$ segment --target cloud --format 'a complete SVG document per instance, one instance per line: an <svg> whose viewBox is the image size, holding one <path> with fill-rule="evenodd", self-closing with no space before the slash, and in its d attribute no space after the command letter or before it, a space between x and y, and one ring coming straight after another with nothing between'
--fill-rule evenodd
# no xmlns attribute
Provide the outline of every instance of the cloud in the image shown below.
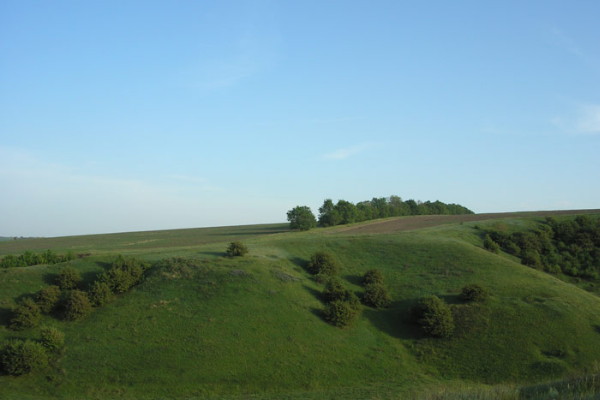
<svg viewBox="0 0 600 400"><path fill-rule="evenodd" d="M551 121L554 125L558 127L566 133L581 135L596 135L600 134L600 104L583 104L578 106L571 116L567 117L554 117Z"/></svg>
<svg viewBox="0 0 600 400"><path fill-rule="evenodd" d="M600 134L600 105L585 105L580 107L579 114L576 123L576 128L579 133L588 134Z"/></svg>
<svg viewBox="0 0 600 400"><path fill-rule="evenodd" d="M366 150L371 145L365 144L353 146L351 147L341 148L329 153L322 156L326 159L337 160L343 160L358 154Z"/></svg>
<svg viewBox="0 0 600 400"><path fill-rule="evenodd" d="M570 37L561 30L555 27L552 29L552 33L556 41L556 44L561 47L568 52L578 57L583 58L584 54L578 44Z"/></svg>

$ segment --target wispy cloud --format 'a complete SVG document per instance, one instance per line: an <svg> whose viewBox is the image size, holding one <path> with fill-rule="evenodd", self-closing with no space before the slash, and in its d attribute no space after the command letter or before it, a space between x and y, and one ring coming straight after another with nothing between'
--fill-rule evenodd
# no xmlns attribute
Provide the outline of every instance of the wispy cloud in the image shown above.
<svg viewBox="0 0 600 400"><path fill-rule="evenodd" d="M582 58L584 57L584 53L578 44L569 36L565 32L555 26L552 30L553 35L557 45L561 47L568 52L578 57Z"/></svg>
<svg viewBox="0 0 600 400"><path fill-rule="evenodd" d="M347 147L338 149L331 152L323 155L323 158L333 160L343 160L363 152L369 148L372 144L361 144L355 146Z"/></svg>
<svg viewBox="0 0 600 400"><path fill-rule="evenodd" d="M569 117L554 117L551 122L566 133L584 135L596 135L600 134L600 104L583 104L578 106L574 113Z"/></svg>

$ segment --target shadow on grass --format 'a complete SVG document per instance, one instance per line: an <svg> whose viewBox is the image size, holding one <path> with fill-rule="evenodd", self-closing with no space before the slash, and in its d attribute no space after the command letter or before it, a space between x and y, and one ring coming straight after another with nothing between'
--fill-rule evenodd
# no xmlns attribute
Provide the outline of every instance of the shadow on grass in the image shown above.
<svg viewBox="0 0 600 400"><path fill-rule="evenodd" d="M305 260L299 257L293 257L289 259L292 263L300 267L306 271L308 265L308 261Z"/></svg>
<svg viewBox="0 0 600 400"><path fill-rule="evenodd" d="M450 305L458 305L465 304L466 302L460 298L461 297L457 294L446 294L448 295L443 295L437 296L445 302Z"/></svg>
<svg viewBox="0 0 600 400"><path fill-rule="evenodd" d="M306 285L303 285L304 289L310 293L312 295L318 300L322 302L324 301L323 298L322 292L315 289Z"/></svg>
<svg viewBox="0 0 600 400"><path fill-rule="evenodd" d="M375 309L368 307L364 307L363 312L363 316L367 318L375 327L393 337L401 339L418 339L424 337L422 332L418 326L412 320L411 310L418 300L414 299L410 300L396 301L391 304L389 308L383 309Z"/></svg>
<svg viewBox="0 0 600 400"><path fill-rule="evenodd" d="M45 273L42 278L43 282L49 285L55 285L58 275L57 273Z"/></svg>
<svg viewBox="0 0 600 400"><path fill-rule="evenodd" d="M198 254L217 257L224 257L226 256L226 252L210 251L200 251L202 252L198 252Z"/></svg>
<svg viewBox="0 0 600 400"><path fill-rule="evenodd" d="M356 275L346 275L342 277L342 278L352 284L358 286L362 286L362 276Z"/></svg>
<svg viewBox="0 0 600 400"><path fill-rule="evenodd" d="M80 288L81 288L85 290L89 290L91 285L93 284L93 282L97 280L100 274L101 273L99 273L95 271L87 271L81 275L82 279L78 286Z"/></svg>
<svg viewBox="0 0 600 400"><path fill-rule="evenodd" d="M5 308L4 307L0 308L0 325L7 326L12 316L13 311L9 308Z"/></svg>

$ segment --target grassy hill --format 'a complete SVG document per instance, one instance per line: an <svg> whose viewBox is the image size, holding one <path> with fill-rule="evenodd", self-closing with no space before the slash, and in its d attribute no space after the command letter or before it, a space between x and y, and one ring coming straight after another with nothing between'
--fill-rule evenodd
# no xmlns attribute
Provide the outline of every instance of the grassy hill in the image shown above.
<svg viewBox="0 0 600 400"><path fill-rule="evenodd" d="M563 390L561 385L533 387L534 383L560 379L592 369L600 360L600 297L545 273L524 266L513 256L488 252L482 248L482 230L500 224L508 230L522 230L534 225L542 215L507 215L467 216L455 220L408 217L302 232L289 232L283 224L22 240L0 243L0 254L15 254L27 250L71 251L90 255L70 262L89 282L118 254L133 255L151 262L175 256L195 260L186 267L174 269L156 266L150 269L144 282L79 322L65 322L46 316L43 323L57 327L66 334L66 349L58 362L45 370L20 377L0 376L0 399L65 398L183 399L196 398L362 398L383 399L410 398L542 398L550 391ZM359 295L364 292L359 279L369 268L381 269L393 300L391 307L382 310L365 307L356 322L342 330L323 321L322 285L304 270L312 253L323 250L333 253L342 265L341 277L346 287ZM16 301L49 285L62 264L0 270L0 339L38 337L39 329L14 332L5 327ZM427 338L411 321L410 311L421 296L436 295L455 305L456 331L450 339ZM489 289L491 296L484 304L463 304L458 297L462 285L478 283ZM232 240L242 240L251 250L245 258L224 258L225 246Z"/></svg>

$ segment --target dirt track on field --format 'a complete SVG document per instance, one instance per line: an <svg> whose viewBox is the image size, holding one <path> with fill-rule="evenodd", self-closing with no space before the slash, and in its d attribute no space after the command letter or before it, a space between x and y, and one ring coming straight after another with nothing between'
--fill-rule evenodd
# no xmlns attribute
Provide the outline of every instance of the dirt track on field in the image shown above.
<svg viewBox="0 0 600 400"><path fill-rule="evenodd" d="M358 226L348 227L340 227L331 233L362 234L391 233L418 229L432 227L444 224L466 222L480 221L492 219L528 217L541 217L563 215L592 214L600 214L600 209L594 209L592 210L571 210L549 211L521 212L472 214L464 215L425 215L394 218L381 221L375 221Z"/></svg>

